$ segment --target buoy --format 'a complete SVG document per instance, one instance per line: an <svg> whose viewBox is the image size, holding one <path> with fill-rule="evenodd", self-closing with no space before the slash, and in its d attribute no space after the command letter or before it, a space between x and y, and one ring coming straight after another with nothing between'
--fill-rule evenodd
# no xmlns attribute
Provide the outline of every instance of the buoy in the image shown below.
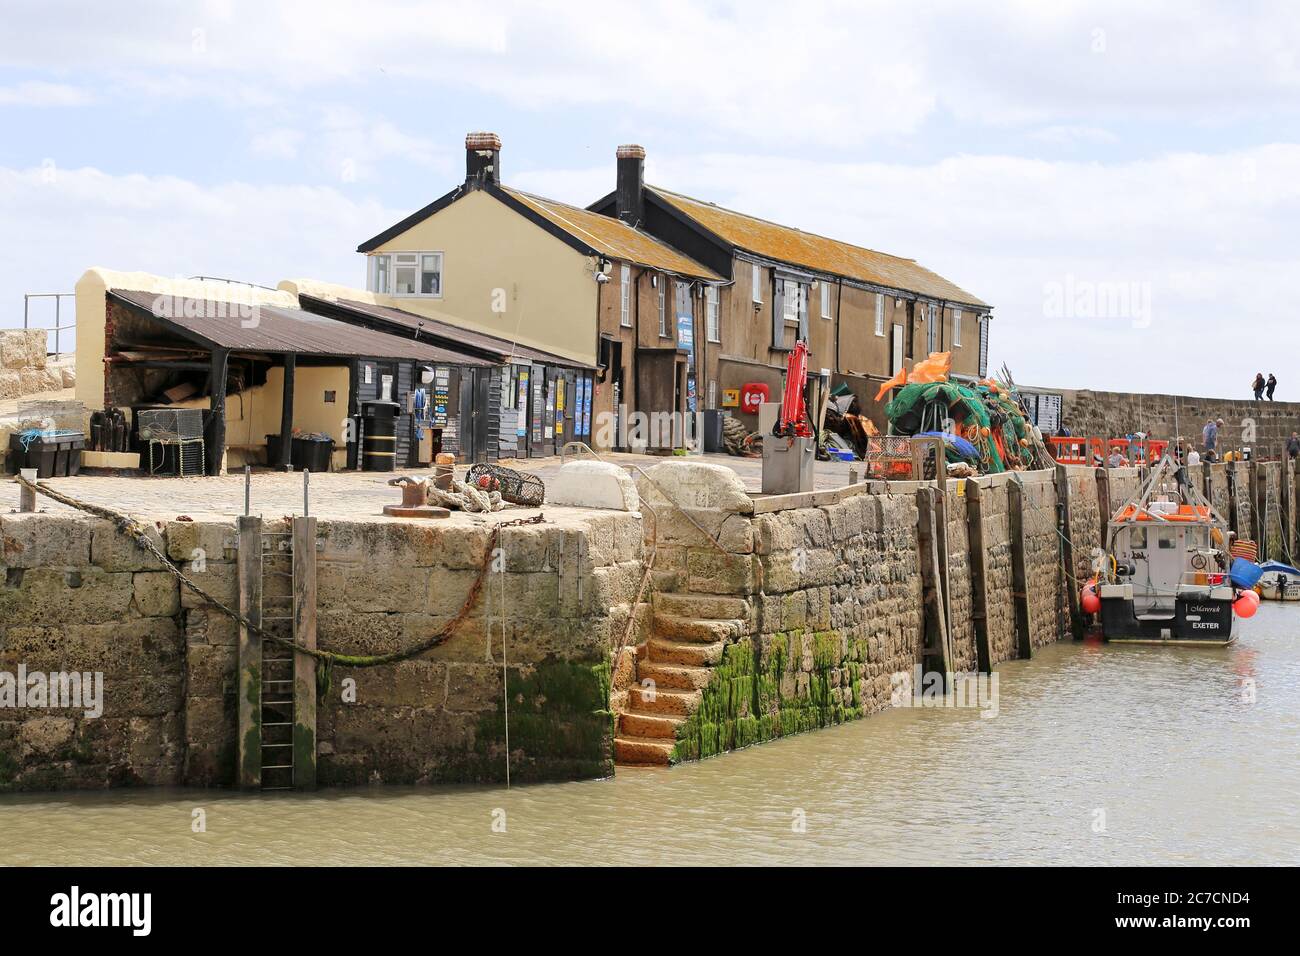
<svg viewBox="0 0 1300 956"><path fill-rule="evenodd" d="M1096 579L1090 579L1082 589L1080 602L1082 611L1087 614L1095 614L1101 609L1101 601L1097 591L1097 584Z"/></svg>
<svg viewBox="0 0 1300 956"><path fill-rule="evenodd" d="M1249 618L1255 614L1259 605L1259 596L1253 591L1243 591L1233 604L1233 608L1236 614L1242 618Z"/></svg>

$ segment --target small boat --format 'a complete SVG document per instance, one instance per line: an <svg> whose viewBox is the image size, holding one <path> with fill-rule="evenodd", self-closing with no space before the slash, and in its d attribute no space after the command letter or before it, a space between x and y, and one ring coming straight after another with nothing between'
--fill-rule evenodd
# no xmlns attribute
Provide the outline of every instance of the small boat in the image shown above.
<svg viewBox="0 0 1300 956"><path fill-rule="evenodd" d="M1262 573L1257 588L1262 599L1281 601L1300 601L1300 570L1281 562L1269 560L1261 564Z"/></svg>
<svg viewBox="0 0 1300 956"><path fill-rule="evenodd" d="M1188 646L1225 646L1233 642L1234 604L1241 590L1253 586L1257 566L1232 557L1225 548L1229 538L1227 523L1187 478L1185 471L1166 453L1137 494L1113 514L1108 529L1108 544L1097 581L1103 637L1109 642L1174 644Z"/></svg>

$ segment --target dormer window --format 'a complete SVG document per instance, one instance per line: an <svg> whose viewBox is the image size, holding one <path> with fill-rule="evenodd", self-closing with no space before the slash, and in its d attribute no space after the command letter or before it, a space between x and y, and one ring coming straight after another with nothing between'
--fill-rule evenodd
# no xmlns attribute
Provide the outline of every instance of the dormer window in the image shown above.
<svg viewBox="0 0 1300 956"><path fill-rule="evenodd" d="M397 296L414 296L440 298L442 294L442 252L399 252L371 256L368 285L369 291Z"/></svg>

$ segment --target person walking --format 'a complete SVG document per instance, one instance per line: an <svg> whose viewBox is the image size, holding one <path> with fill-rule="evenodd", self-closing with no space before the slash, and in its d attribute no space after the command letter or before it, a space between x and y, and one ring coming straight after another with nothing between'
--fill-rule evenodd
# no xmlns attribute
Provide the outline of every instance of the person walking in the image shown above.
<svg viewBox="0 0 1300 956"><path fill-rule="evenodd" d="M1277 385L1277 381L1273 373L1270 373L1267 379L1266 386L1266 393L1268 401L1274 401L1274 392Z"/></svg>
<svg viewBox="0 0 1300 956"><path fill-rule="evenodd" d="M1209 458L1213 459L1217 443L1218 433L1218 429L1214 419L1208 419L1203 429L1202 435L1203 441L1203 445Z"/></svg>
<svg viewBox="0 0 1300 956"><path fill-rule="evenodd" d="M1262 373L1257 373L1252 383L1252 388L1255 400L1258 401L1262 400L1263 391L1266 383Z"/></svg>
<svg viewBox="0 0 1300 956"><path fill-rule="evenodd" d="M1286 450L1289 458L1293 461L1300 457L1300 435L1293 431L1286 444Z"/></svg>

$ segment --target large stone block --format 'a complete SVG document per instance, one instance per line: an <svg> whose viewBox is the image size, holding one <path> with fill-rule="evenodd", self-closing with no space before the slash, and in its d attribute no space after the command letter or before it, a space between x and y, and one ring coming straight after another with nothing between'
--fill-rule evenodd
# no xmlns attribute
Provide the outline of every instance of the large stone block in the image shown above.
<svg viewBox="0 0 1300 956"><path fill-rule="evenodd" d="M38 513L4 515L0 520L0 563L13 568L80 568L89 564L93 523L84 517Z"/></svg>
<svg viewBox="0 0 1300 956"><path fill-rule="evenodd" d="M546 500L550 504L633 512L639 508L639 499L636 487L627 471L611 463L587 460L580 460L564 464L557 475L549 481L546 491Z"/></svg>
<svg viewBox="0 0 1300 956"><path fill-rule="evenodd" d="M154 571L164 567L157 556L139 545L136 539L121 532L112 521L101 519L90 519L91 530L90 559L92 563L108 571ZM163 554L167 553L166 544L161 533L155 525L144 525L146 538L154 544Z"/></svg>
<svg viewBox="0 0 1300 956"><path fill-rule="evenodd" d="M237 530L233 521L171 521L166 524L167 555L174 561L186 564L200 560L210 565L214 563L234 560L237 546Z"/></svg>
<svg viewBox="0 0 1300 956"><path fill-rule="evenodd" d="M77 571L42 567L23 570L19 576L9 575L10 582L18 586L0 586L0 624L13 626L26 625L46 626L126 621L130 616L130 606L133 595L132 574L125 572L106 572L89 566Z"/></svg>
<svg viewBox="0 0 1300 956"><path fill-rule="evenodd" d="M735 471L725 466L693 461L666 461L653 466L637 478L637 489L642 500L650 503L660 515L665 507L709 510L737 514L753 514L753 502Z"/></svg>
<svg viewBox="0 0 1300 956"><path fill-rule="evenodd" d="M177 578L168 572L158 571L136 572L133 576L133 585L136 610L142 615L148 617L170 617L179 613L181 597L180 592L181 586Z"/></svg>
<svg viewBox="0 0 1300 956"><path fill-rule="evenodd" d="M42 327L35 329L16 329L0 330L0 367L12 370L35 369L44 369L46 365L48 331Z"/></svg>

